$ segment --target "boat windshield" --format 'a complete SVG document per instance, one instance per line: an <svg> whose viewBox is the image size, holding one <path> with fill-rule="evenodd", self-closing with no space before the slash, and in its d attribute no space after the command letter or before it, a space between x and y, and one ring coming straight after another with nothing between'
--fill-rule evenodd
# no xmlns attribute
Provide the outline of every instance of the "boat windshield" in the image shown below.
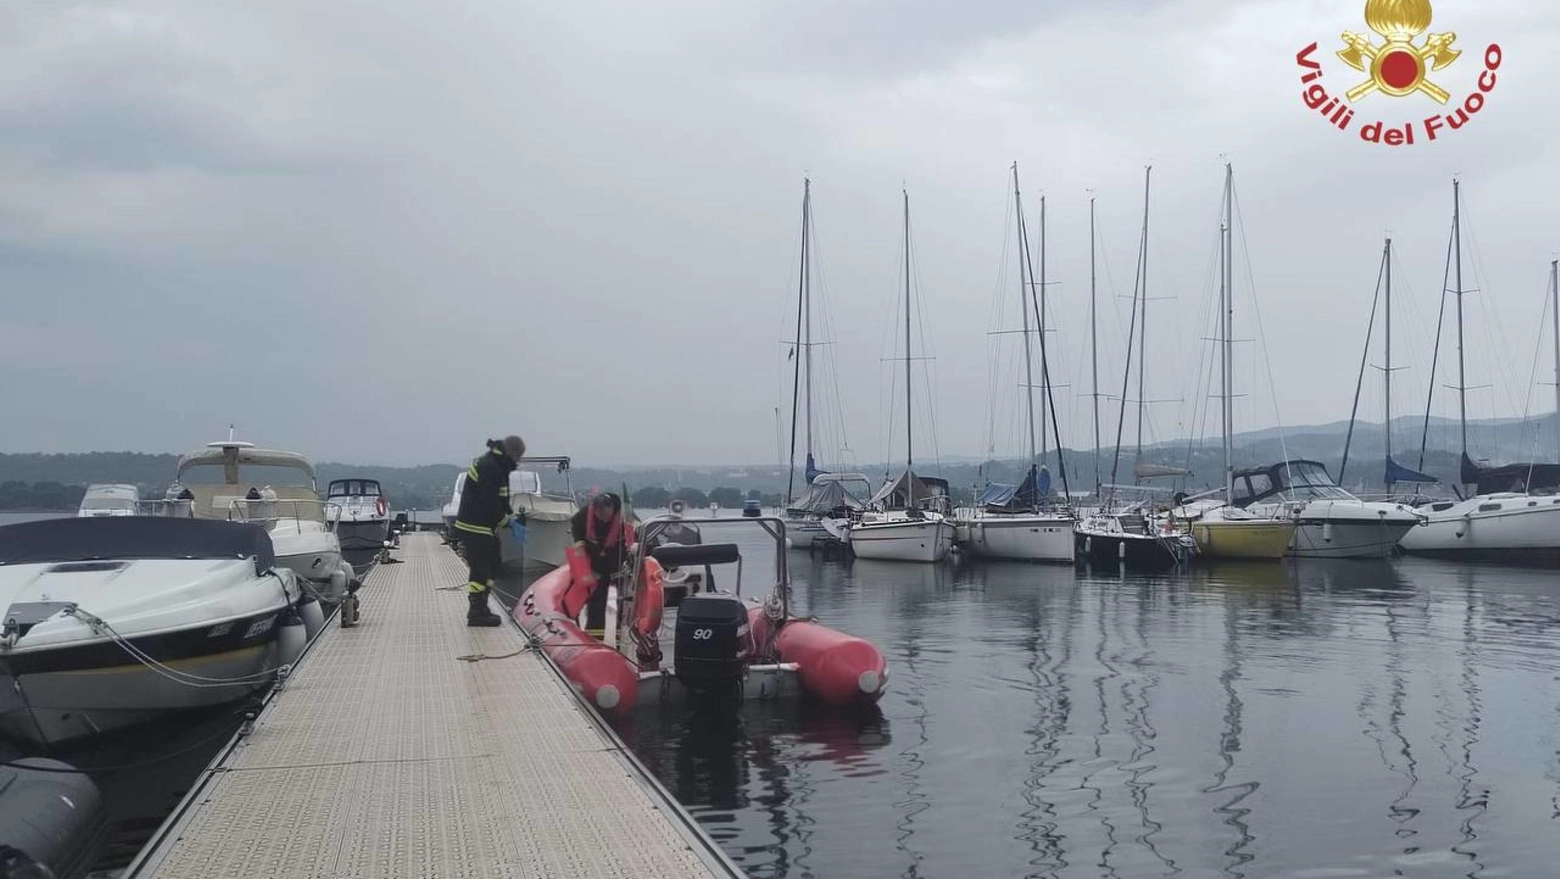
<svg viewBox="0 0 1560 879"><path fill-rule="evenodd" d="M381 495L380 487L376 480L345 479L341 480L333 480L328 486L327 497L337 497L360 496L376 497Z"/></svg>
<svg viewBox="0 0 1560 879"><path fill-rule="evenodd" d="M1286 494L1295 499L1347 500L1352 500L1353 496L1338 486L1331 478L1323 466L1313 462L1296 462L1279 469L1279 474L1285 483Z"/></svg>

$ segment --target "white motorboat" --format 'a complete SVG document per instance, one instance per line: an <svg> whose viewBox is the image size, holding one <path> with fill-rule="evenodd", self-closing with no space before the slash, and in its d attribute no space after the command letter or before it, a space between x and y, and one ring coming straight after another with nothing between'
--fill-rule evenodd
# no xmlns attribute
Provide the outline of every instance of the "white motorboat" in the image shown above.
<svg viewBox="0 0 1560 879"><path fill-rule="evenodd" d="M1234 475L1234 505L1261 516L1295 521L1297 527L1288 551L1291 556L1321 558L1389 558L1400 540L1425 518L1402 504L1363 501L1336 485L1321 462L1297 459L1267 467L1237 471Z"/></svg>
<svg viewBox="0 0 1560 879"><path fill-rule="evenodd" d="M180 458L176 474L194 517L255 523L266 527L279 565L294 571L321 600L338 605L356 574L351 565L343 560L339 541L334 529L338 508L324 503L318 496L313 465L305 456L293 452L259 449L248 443L231 440L211 443ZM270 468L289 478L305 477L306 484L245 482L241 468ZM191 483L188 477L220 466L223 476L221 483Z"/></svg>
<svg viewBox="0 0 1560 879"><path fill-rule="evenodd" d="M501 529L499 533L503 563L509 567L548 569L566 564L565 552L572 543L571 521L579 506L574 494L570 477L570 460L567 456L547 457L527 456L517 462L518 468L525 468L529 465L549 465L564 479L563 491L548 491L540 471L528 469L517 469L511 473L509 481L511 510L515 515L523 517L526 528L525 546L519 546L509 530Z"/></svg>
<svg viewBox="0 0 1560 879"><path fill-rule="evenodd" d="M139 495L137 487L129 484L91 484L87 489L78 510L78 517L130 516L136 515Z"/></svg>
<svg viewBox="0 0 1560 879"><path fill-rule="evenodd" d="M378 481L364 478L344 478L330 481L326 494L326 508L334 513L336 535L343 553L368 562L384 550L389 537L390 519L388 505Z"/></svg>
<svg viewBox="0 0 1560 879"><path fill-rule="evenodd" d="M455 481L451 500L441 508L441 514L446 542L454 544L457 540L454 525L458 515L460 501L466 477L466 470L461 470Z"/></svg>
<svg viewBox="0 0 1560 879"><path fill-rule="evenodd" d="M271 541L264 529L250 524L169 517L134 516L37 521L0 527L0 604L6 608L0 635L0 733L46 746L104 733L175 711L223 704L241 699L271 683L278 668L297 659L309 632L291 606L304 602L293 573L276 565Z"/></svg>
<svg viewBox="0 0 1560 879"><path fill-rule="evenodd" d="M829 525L844 526L852 515L865 509L867 502L863 499L872 495L870 478L860 473L818 473L803 494L791 502L786 509L786 532L792 549L811 549L819 539L833 539L838 527L831 529ZM861 486L859 494L850 490L853 485Z"/></svg>

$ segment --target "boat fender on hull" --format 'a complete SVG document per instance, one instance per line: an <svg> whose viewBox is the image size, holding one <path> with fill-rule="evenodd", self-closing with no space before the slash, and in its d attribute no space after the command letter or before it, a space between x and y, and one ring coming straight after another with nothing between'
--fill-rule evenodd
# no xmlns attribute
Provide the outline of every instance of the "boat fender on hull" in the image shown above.
<svg viewBox="0 0 1560 879"><path fill-rule="evenodd" d="M297 662L308 642L307 627L303 618L296 608L289 607L280 617L277 638L279 658L279 665L290 666Z"/></svg>
<svg viewBox="0 0 1560 879"><path fill-rule="evenodd" d="M324 627L324 613L317 599L311 595L306 595L300 598L296 606L305 626L307 640L312 641Z"/></svg>

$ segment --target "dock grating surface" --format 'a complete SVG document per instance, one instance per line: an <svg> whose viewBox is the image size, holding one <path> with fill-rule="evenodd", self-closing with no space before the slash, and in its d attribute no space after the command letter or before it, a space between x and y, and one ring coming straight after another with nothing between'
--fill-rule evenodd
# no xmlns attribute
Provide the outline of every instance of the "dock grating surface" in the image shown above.
<svg viewBox="0 0 1560 879"><path fill-rule="evenodd" d="M601 732L540 655L530 650L508 658L466 662L458 656L512 654L524 646L523 636L510 624L485 630L465 627L465 592L437 589L466 580L460 560L431 534L404 535L397 564L379 565L363 583L359 626L341 630L335 620L247 735L206 783L139 874L172 879L208 879L219 876L342 879L406 877L646 877L695 877L731 875L693 849L686 834L610 738Z"/></svg>

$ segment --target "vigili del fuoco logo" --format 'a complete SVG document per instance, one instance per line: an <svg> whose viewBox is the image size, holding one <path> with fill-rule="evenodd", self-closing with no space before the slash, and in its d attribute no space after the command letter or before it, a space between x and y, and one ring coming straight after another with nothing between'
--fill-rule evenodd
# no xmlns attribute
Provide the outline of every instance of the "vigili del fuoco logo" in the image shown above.
<svg viewBox="0 0 1560 879"><path fill-rule="evenodd" d="M1492 43L1485 49L1475 89L1454 104L1453 95L1432 78L1458 61L1463 51L1454 47L1457 38L1455 32L1427 33L1433 20L1430 0L1366 0L1365 23L1382 41L1347 30L1341 36L1343 46L1335 55L1351 68L1367 77L1339 94L1329 92L1315 41L1297 53L1303 103L1341 131L1357 131L1360 138L1369 143L1399 146L1431 141L1463 129L1484 108L1488 95L1494 90L1502 57L1500 46ZM1442 106L1418 120L1391 122L1374 113L1375 120L1356 125L1356 106L1371 102L1384 114L1389 102L1380 98L1428 102Z"/></svg>

